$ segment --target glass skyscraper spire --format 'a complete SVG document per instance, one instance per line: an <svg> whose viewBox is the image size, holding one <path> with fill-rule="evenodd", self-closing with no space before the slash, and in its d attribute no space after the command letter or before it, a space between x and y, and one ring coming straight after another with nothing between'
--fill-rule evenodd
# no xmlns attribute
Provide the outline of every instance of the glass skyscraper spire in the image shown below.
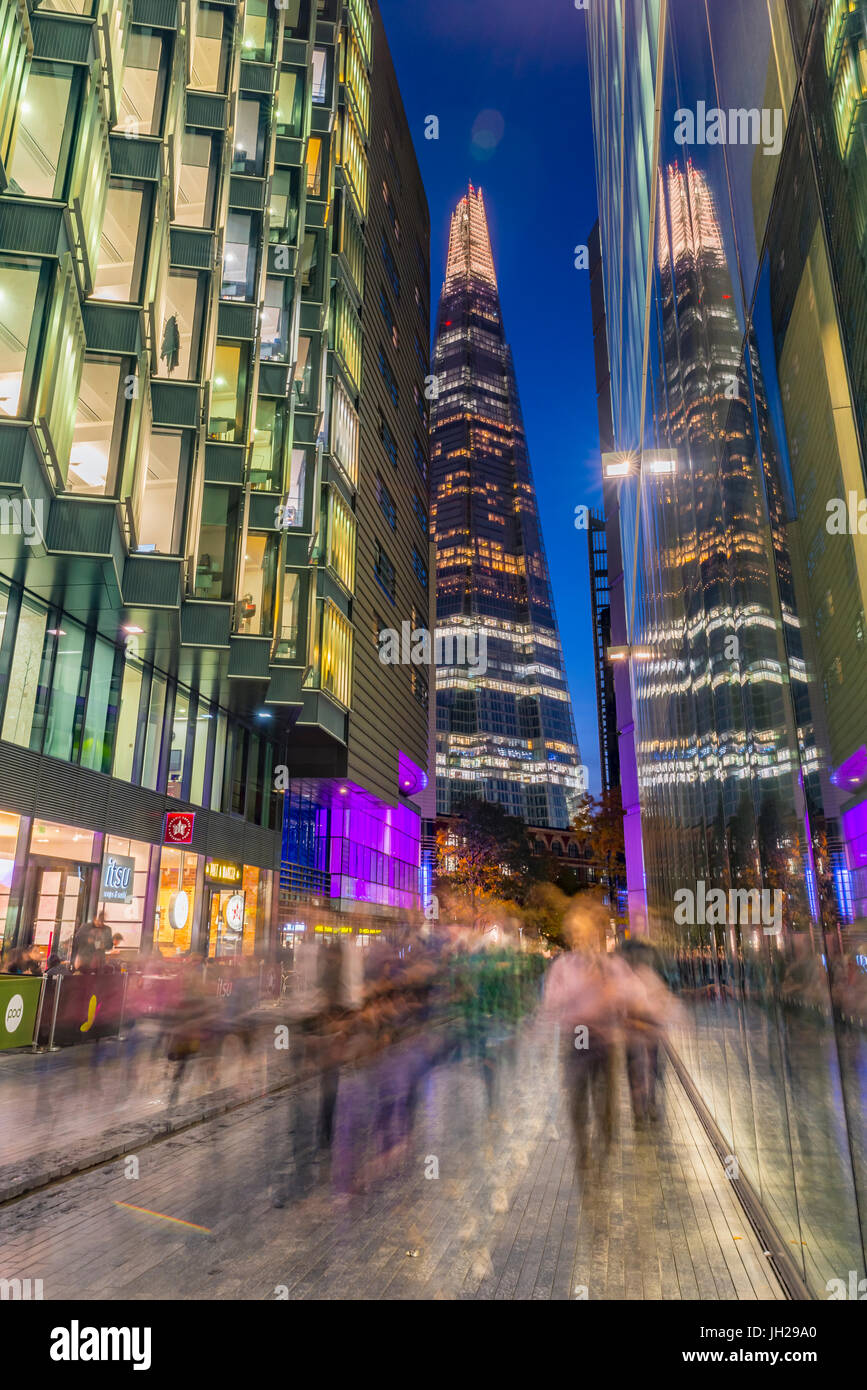
<svg viewBox="0 0 867 1390"><path fill-rule="evenodd" d="M431 474L437 560L437 620L442 656L437 672L437 777L439 814L452 814L470 797L494 801L535 826L567 826L580 788L580 760L511 353L506 340L483 197L471 184L452 215L446 275L439 306L434 355Z"/></svg>

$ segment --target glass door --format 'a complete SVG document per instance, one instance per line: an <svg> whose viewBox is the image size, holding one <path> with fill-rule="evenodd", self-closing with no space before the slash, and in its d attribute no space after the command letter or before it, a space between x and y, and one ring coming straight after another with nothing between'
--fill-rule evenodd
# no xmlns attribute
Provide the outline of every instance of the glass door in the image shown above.
<svg viewBox="0 0 867 1390"><path fill-rule="evenodd" d="M34 877L33 910L31 943L37 946L43 961L54 951L64 958L69 955L72 939L78 927L83 923L88 897L89 865L56 863L49 865L31 864L30 872Z"/></svg>

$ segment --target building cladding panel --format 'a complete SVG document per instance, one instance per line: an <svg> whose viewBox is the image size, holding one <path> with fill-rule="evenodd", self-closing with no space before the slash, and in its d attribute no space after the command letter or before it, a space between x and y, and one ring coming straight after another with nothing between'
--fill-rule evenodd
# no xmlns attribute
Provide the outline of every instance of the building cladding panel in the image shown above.
<svg viewBox="0 0 867 1390"><path fill-rule="evenodd" d="M453 213L445 280L438 311L434 357L436 391L432 412L431 484L437 554L437 634L471 641L463 652L455 645L450 663L437 670L437 782L439 814L449 814L471 796L497 801L532 825L567 825L575 809L580 761L511 354L505 335L482 193L471 186ZM487 645L487 671L473 654L472 644L483 636Z"/></svg>
<svg viewBox="0 0 867 1390"><path fill-rule="evenodd" d="M860 977L867 910L867 743L863 715L867 681L867 539L857 528L857 504L864 506L867 384L867 144L864 123L865 4L825 0L697 6L686 0L650 0L642 6L597 6L588 19L608 364L597 362L600 393L610 388L612 433L603 441L623 476L604 481L613 641L631 657L615 673L632 926L662 933L686 961L704 950L712 972L750 981L738 1005L747 1032L759 997L788 1030L784 1003L814 979L811 1003L825 1021L851 1016L850 985ZM780 892L783 929L772 941L738 923L719 929L675 916L676 894L699 884ZM831 1241L859 1230L853 1204L867 1197L867 1174L826 1135L840 1206ZM813 1193L798 1173L797 1136L786 1131L806 1227L817 1219ZM828 1065L842 1094L856 1084L829 1031ZM696 1082L728 1137L732 1123L700 1081ZM778 1098L752 1096L758 1129ZM824 1290L824 1276L807 1263L801 1270L811 1288ZM752 1165L748 1179L763 1188L768 1177ZM784 1107L799 1109L799 1080ZM844 1124L863 1128L863 1117L847 1112ZM851 1254L863 1264L863 1231ZM808 1105L812 1125L826 1122Z"/></svg>

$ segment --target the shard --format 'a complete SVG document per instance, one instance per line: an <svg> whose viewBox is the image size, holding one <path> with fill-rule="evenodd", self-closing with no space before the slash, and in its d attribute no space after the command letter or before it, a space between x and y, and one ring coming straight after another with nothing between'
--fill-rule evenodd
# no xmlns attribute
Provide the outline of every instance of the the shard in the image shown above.
<svg viewBox="0 0 867 1390"><path fill-rule="evenodd" d="M439 305L434 356L435 390L432 411L431 480L437 554L437 632L444 659L437 668L437 765L438 815L457 814L463 801L476 798L497 802L530 825L564 827L570 822L583 781L572 712L511 352L506 340L483 196L471 185L452 215L446 276Z"/></svg>

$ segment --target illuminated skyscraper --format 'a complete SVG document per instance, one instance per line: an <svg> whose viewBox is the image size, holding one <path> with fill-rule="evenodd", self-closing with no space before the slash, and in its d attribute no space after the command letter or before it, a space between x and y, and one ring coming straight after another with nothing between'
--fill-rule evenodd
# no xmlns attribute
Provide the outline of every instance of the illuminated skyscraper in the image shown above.
<svg viewBox="0 0 867 1390"><path fill-rule="evenodd" d="M438 814L451 814L469 797L495 801L534 826L566 826L579 788L578 750L511 353L506 340L482 193L471 185L452 215L446 276L439 307L434 357L436 392L432 408L431 482L437 556L437 621L446 660L437 670L437 750ZM474 660L461 661L461 638L473 637L462 650ZM452 638L454 661L447 661Z"/></svg>

